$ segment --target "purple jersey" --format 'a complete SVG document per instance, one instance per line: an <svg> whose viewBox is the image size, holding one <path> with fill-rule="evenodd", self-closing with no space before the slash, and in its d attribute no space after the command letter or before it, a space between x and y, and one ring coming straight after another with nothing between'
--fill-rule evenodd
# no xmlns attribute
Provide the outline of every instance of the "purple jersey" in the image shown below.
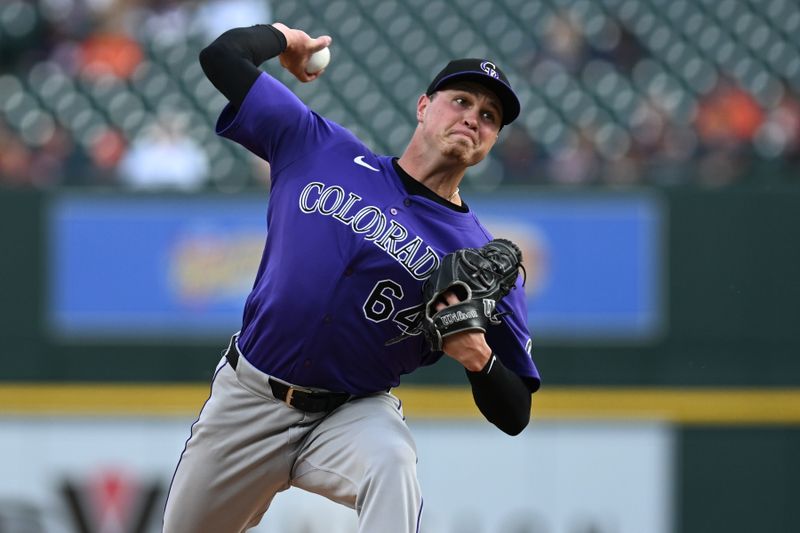
<svg viewBox="0 0 800 533"><path fill-rule="evenodd" d="M424 197L407 193L391 157L375 155L348 130L314 113L281 83L263 72L257 80L240 108L225 107L216 126L219 134L237 142L270 163L272 182L267 215L268 236L253 288L246 301L239 345L245 357L261 371L298 385L364 394L398 386L401 375L438 360L442 353L432 353L421 335L387 347L384 343L409 328L422 308L421 285L444 255L462 247L480 247L492 238L472 212L458 212ZM498 306L501 311L514 311L486 333L488 344L509 369L538 383L538 372L531 358L525 298L521 287L517 287Z"/></svg>

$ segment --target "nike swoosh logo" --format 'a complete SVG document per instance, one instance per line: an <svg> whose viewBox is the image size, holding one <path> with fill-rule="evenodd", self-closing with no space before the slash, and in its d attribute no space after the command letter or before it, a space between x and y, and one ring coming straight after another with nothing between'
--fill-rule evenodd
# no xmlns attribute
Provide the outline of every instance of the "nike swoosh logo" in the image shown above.
<svg viewBox="0 0 800 533"><path fill-rule="evenodd" d="M354 158L354 163L375 172L380 172L380 170L371 166L363 160L365 156L361 155Z"/></svg>

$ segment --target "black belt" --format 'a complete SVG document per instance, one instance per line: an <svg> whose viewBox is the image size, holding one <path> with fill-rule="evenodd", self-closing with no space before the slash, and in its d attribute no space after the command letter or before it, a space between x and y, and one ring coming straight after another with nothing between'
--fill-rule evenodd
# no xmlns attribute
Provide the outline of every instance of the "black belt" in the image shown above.
<svg viewBox="0 0 800 533"><path fill-rule="evenodd" d="M312 391L312 390L283 383L270 377L268 381L275 398L297 409L307 412L330 412L348 401L351 397L349 393ZM234 370L237 368L239 353L235 346L236 337L234 337L223 355Z"/></svg>

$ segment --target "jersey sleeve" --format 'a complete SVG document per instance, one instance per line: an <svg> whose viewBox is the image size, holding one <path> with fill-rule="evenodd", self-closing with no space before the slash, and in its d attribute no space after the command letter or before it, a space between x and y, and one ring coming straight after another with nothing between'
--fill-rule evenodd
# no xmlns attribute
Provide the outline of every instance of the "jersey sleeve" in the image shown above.
<svg viewBox="0 0 800 533"><path fill-rule="evenodd" d="M312 150L322 148L332 136L335 128L333 124L321 117L310 109L284 85L267 73L261 73L238 109L229 104L222 111L216 125L217 134L240 144L256 155L269 162L274 174Z"/></svg>
<svg viewBox="0 0 800 533"><path fill-rule="evenodd" d="M502 323L496 326L491 326L487 329L486 336L487 342L493 351L506 367L522 377L532 386L532 392L538 389L541 383L540 376L532 357L532 339L527 324L527 304L524 290L521 281L519 277L514 288L498 305L498 310L502 313L508 313L501 317Z"/></svg>

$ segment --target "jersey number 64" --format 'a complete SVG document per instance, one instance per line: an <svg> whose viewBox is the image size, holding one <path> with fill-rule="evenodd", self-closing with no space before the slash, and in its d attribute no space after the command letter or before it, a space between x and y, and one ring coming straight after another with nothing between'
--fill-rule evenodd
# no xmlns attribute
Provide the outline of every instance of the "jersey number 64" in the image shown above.
<svg viewBox="0 0 800 533"><path fill-rule="evenodd" d="M378 282L371 291L363 306L363 310L366 318L375 323L379 323L389 319L396 323L404 334L416 325L424 308L424 304L420 303L411 307L395 311L396 306L404 297L402 286L389 278Z"/></svg>

